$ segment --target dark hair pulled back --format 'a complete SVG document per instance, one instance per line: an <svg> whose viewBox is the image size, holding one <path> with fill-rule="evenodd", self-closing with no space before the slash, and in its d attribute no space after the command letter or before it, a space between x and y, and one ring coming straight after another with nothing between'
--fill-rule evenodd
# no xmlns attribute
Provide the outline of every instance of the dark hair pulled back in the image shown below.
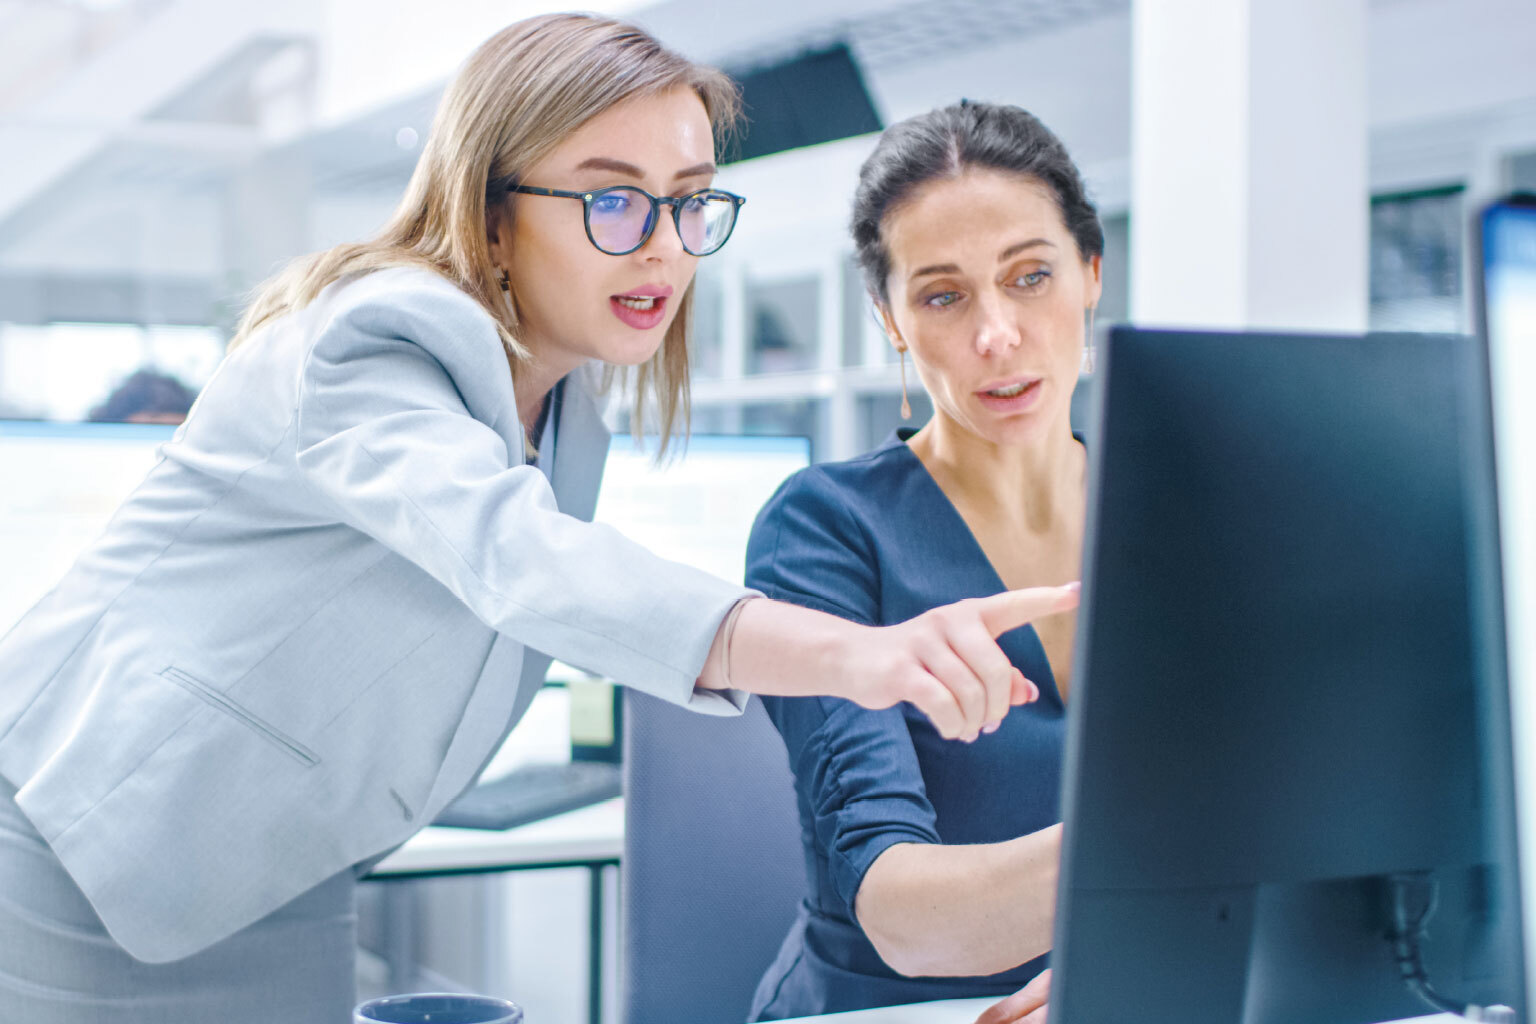
<svg viewBox="0 0 1536 1024"><path fill-rule="evenodd" d="M1060 140L1033 115L1016 106L964 101L898 122L885 130L875 149L862 166L854 201L851 230L867 289L883 303L888 301L886 285L891 263L881 228L890 213L931 180L956 177L973 166L1011 172L1036 180L1051 191L1083 260L1103 255L1103 231L1094 205L1089 201L1078 170Z"/></svg>

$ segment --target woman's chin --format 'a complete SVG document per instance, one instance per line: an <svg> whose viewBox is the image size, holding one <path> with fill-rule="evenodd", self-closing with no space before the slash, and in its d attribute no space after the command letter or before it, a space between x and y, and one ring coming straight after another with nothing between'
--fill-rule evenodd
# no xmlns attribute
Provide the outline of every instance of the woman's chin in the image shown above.
<svg viewBox="0 0 1536 1024"><path fill-rule="evenodd" d="M658 352L664 340L668 324L663 323L646 332L632 332L627 336L605 339L598 356L603 362L618 366L636 366L646 363Z"/></svg>

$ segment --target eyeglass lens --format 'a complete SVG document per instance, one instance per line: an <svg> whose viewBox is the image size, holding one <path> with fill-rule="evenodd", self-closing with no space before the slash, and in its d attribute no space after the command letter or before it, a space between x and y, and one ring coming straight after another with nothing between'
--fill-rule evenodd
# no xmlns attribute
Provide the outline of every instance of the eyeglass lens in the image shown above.
<svg viewBox="0 0 1536 1024"><path fill-rule="evenodd" d="M636 189L617 188L597 196L588 205L588 223L592 237L599 248L612 253L624 253L636 249L652 228L657 209L646 194ZM686 198L680 205L677 217L679 233L685 250L695 255L708 255L720 247L729 235L736 215L736 204L724 194L704 192Z"/></svg>

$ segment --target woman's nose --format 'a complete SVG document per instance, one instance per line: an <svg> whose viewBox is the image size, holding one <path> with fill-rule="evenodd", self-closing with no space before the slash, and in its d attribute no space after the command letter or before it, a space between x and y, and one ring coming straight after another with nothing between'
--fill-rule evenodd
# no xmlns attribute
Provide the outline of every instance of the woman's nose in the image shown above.
<svg viewBox="0 0 1536 1024"><path fill-rule="evenodd" d="M978 353L984 356L998 354L1016 346L1020 343L1020 333L1014 318L1010 316L1003 304L995 300L983 300L980 304L980 320L977 326L975 341Z"/></svg>
<svg viewBox="0 0 1536 1024"><path fill-rule="evenodd" d="M682 244L679 227L673 217L668 214L666 207L658 212L659 220L640 252L646 259L658 262L673 259L687 254Z"/></svg>

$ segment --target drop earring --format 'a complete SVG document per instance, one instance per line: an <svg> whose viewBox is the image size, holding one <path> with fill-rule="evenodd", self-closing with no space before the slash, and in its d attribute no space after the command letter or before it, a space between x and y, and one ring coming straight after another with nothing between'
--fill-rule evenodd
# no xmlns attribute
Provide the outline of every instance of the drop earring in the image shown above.
<svg viewBox="0 0 1536 1024"><path fill-rule="evenodd" d="M912 411L909 399L906 372L906 361L907 351L904 346L898 349L900 355L901 387L901 399L900 415L903 420L910 420L912 416Z"/></svg>
<svg viewBox="0 0 1536 1024"><path fill-rule="evenodd" d="M504 268L500 270L499 283L500 289L505 293L510 293L510 280L508 271Z"/></svg>
<svg viewBox="0 0 1536 1024"><path fill-rule="evenodd" d="M1094 321L1096 310L1096 304L1088 307L1088 316L1084 347L1080 370L1081 374L1086 375L1094 372L1096 364L1096 346L1094 332Z"/></svg>

